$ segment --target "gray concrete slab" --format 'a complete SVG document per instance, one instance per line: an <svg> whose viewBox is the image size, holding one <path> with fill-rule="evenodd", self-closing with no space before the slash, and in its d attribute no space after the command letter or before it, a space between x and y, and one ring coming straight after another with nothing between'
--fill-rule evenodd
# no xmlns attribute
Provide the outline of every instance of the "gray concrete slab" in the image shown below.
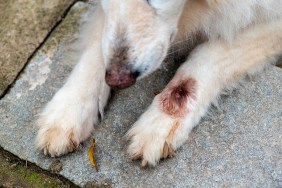
<svg viewBox="0 0 282 188"><path fill-rule="evenodd" d="M96 172L88 160L87 151L91 140L86 141L80 150L68 155L55 159L44 156L40 151L35 150L33 142L35 137L36 130L34 126L36 115L63 83L71 69L71 65L65 61L65 53L69 45L68 41L75 37L75 31L79 14L84 16L86 4L78 2L64 21L50 37L44 46L34 57L9 93L0 102L0 145L21 158L26 159L45 169L49 169L59 159L64 168L59 173L79 185L111 185L115 187L236 187L282 187L282 181L282 81L282 69L271 67L263 73L257 76L250 81L246 82L245 87L235 91L227 97L223 95L219 110L214 110L211 115L204 118L201 122L192 132L189 139L177 152L175 157L161 162L156 168L150 168L140 169L140 161L131 161L125 153L127 144L123 138L125 133L151 102L155 92L160 91L172 76L177 65L170 61L163 65L161 70L140 81L134 86L125 90L115 92L106 111L104 120L96 128L94 135L97 141L96 158L100 171Z"/></svg>
<svg viewBox="0 0 282 188"><path fill-rule="evenodd" d="M26 63L28 59L48 34L52 28L61 18L69 7L76 0L38 0L34 1L28 0L7 0L9 1L2 0L0 3L0 65L0 97L6 89L15 79L18 74Z"/></svg>

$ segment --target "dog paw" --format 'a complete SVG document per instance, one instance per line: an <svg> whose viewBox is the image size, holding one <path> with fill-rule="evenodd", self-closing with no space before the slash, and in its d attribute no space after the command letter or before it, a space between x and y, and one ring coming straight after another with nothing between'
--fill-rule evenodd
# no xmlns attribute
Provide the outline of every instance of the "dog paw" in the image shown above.
<svg viewBox="0 0 282 188"><path fill-rule="evenodd" d="M141 166L143 167L147 165L154 166L158 163L161 158L165 158L170 157L174 155L177 148L176 137L178 133L178 129L181 123L179 119L175 119L158 109L154 102L149 108L140 118L133 126L126 135L130 143L128 149L128 153L133 160L138 159L142 159Z"/></svg>
<svg viewBox="0 0 282 188"><path fill-rule="evenodd" d="M98 120L98 102L88 101L80 101L69 98L59 93L57 96L55 96L40 115L37 124L39 128L37 136L35 142L37 148L44 151L44 155L49 155L53 157L58 156L74 151L79 145L83 141L88 138L94 129L94 125Z"/></svg>
<svg viewBox="0 0 282 188"><path fill-rule="evenodd" d="M36 144L37 148L43 150L45 155L49 155L52 157L59 156L67 153L72 152L78 147L80 142L79 133L73 129L65 130L61 127L58 125L53 125L53 126L46 128L41 128L38 133L36 140Z"/></svg>

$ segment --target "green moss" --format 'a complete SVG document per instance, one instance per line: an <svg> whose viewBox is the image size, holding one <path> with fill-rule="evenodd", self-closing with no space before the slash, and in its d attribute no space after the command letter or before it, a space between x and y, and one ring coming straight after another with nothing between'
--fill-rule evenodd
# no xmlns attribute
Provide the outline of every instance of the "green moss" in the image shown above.
<svg viewBox="0 0 282 188"><path fill-rule="evenodd" d="M9 182L11 184L15 186L26 187L31 187L42 188L46 187L55 188L67 187L57 178L55 177L51 177L43 173L37 172L31 169L26 168L23 166L19 165L15 167L11 167L11 165L2 159L0 162L2 162L2 165L0 165L0 179L4 179L2 178L5 177L5 180ZM0 188L1 186L2 185L0 181Z"/></svg>
<svg viewBox="0 0 282 188"><path fill-rule="evenodd" d="M25 168L20 166L19 168L18 166L16 170L15 168L15 172L18 176L16 177L25 180L30 184L35 187L39 187L37 188L44 187L50 187L52 188L61 187L61 183L59 182L55 179L43 177L42 174L35 172L33 172Z"/></svg>

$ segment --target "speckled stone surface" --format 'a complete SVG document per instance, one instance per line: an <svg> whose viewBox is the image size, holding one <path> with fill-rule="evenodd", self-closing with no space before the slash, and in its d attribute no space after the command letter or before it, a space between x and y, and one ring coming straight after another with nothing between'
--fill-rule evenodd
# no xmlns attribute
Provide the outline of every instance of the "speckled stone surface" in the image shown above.
<svg viewBox="0 0 282 188"><path fill-rule="evenodd" d="M5 90L15 79L18 74L26 63L28 59L39 45L49 33L54 25L60 20L64 13L75 0L25 0L2 0L0 3L0 65L0 97Z"/></svg>
<svg viewBox="0 0 282 188"><path fill-rule="evenodd" d="M115 187L282 187L282 69L271 67L263 73L246 82L245 87L239 89L226 96L222 97L219 109L212 110L191 133L189 139L177 152L175 157L161 162L156 168L149 168L141 169L139 161L131 161L125 153L127 144L123 137L126 132L148 106L152 100L155 92L161 91L173 74L178 65L170 61L163 65L161 70L140 81L134 86L128 89L120 91L114 93L106 110L104 120L96 126L94 136L97 142L95 155L99 170L98 174L88 161L87 151L90 144L90 139L85 142L79 150L74 153L58 158L64 167L60 174L79 185L111 185ZM48 102L70 72L71 66L65 59L70 40L76 37L77 23L79 15L84 15L89 5L82 3L77 3L67 17L51 36L41 50L36 54L8 94L0 102L0 145L21 158L26 159L45 169L49 169L50 165L56 160L45 156L34 148L34 141L36 130L34 123L37 114L44 105Z"/></svg>

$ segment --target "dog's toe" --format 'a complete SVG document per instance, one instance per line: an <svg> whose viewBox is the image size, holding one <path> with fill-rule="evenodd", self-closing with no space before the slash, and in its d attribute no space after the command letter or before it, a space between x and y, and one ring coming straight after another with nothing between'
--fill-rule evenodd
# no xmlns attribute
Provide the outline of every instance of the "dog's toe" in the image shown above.
<svg viewBox="0 0 282 188"><path fill-rule="evenodd" d="M174 156L174 152L176 148L174 145L174 141L177 136L177 130L180 124L178 120L174 119L167 115L159 111L154 111L153 107L149 107L151 108L141 116L141 117L128 132L126 136L130 142L128 149L128 153L132 160L138 159L142 159L141 166L143 167L147 165L154 166L158 163L161 158L165 158L169 157Z"/></svg>
<svg viewBox="0 0 282 188"><path fill-rule="evenodd" d="M46 129L44 127L39 130L36 140L36 145L39 149L43 150L45 155L50 155L51 157L60 156L67 153L72 152L78 147L80 140L79 142L78 134L73 130L75 129L65 130L57 126L54 126Z"/></svg>
<svg viewBox="0 0 282 188"><path fill-rule="evenodd" d="M156 133L149 133L145 136L140 137L136 135L132 135L131 139L130 137L131 142L128 148L128 152L132 160L142 159L141 160L141 166L144 167L148 165L150 166L154 166L158 164L159 160L163 158L165 159L169 157L173 157L175 155L175 151L173 147L171 141L167 140L167 136L162 135L155 132Z"/></svg>

